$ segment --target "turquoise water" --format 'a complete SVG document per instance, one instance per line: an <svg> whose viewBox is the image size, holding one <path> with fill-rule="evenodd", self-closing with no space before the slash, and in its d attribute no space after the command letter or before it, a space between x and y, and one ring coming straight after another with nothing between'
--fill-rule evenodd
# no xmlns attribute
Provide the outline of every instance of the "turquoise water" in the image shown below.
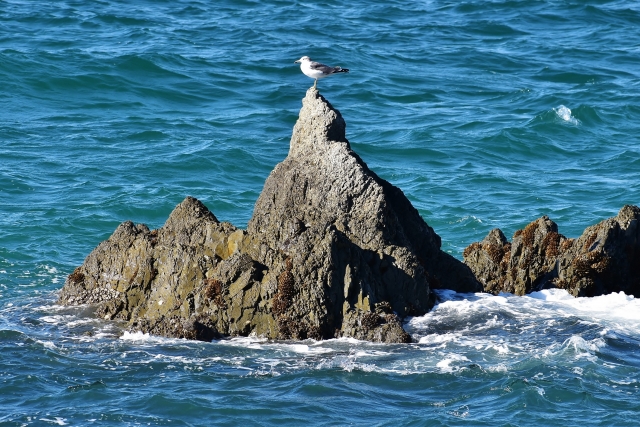
<svg viewBox="0 0 640 427"><path fill-rule="evenodd" d="M0 1L0 425L376 425L455 426L460 425L635 426L640 412L640 302L619 294L588 300L548 291L528 297L465 295L442 291L434 311L407 324L417 342L409 345L380 345L345 340L274 343L255 338L199 343L128 334L117 324L93 319L90 307L62 308L53 304L66 276L125 219L160 227L172 209L189 194L201 200L221 219L245 227L267 175L287 155L289 138L307 88L313 83L292 62L303 55L352 71L319 81L320 92L343 114L352 148L381 176L401 188L443 240L443 249L460 258L463 248L500 226L507 236L543 214L549 215L567 237L577 237L585 227L616 214L624 204L640 205L640 3L627 1L426 1L344 2L226 1L78 2Z"/></svg>

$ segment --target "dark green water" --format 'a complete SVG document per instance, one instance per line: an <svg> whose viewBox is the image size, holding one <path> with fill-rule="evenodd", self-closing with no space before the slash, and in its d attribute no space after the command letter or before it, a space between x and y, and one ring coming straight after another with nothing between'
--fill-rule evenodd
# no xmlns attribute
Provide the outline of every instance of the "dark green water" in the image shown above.
<svg viewBox="0 0 640 427"><path fill-rule="evenodd" d="M124 334L118 325L93 319L89 308L60 308L53 304L66 276L125 219L160 227L175 206L189 194L203 201L219 218L244 228L269 171L286 156L291 131L310 81L292 61L305 55L352 71L320 81L320 92L342 113L352 148L381 176L401 188L443 240L443 248L458 258L465 247L499 226L507 236L543 214L550 215L565 236L577 237L585 227L615 214L625 204L640 205L640 6L636 1L394 1L378 2L190 1L122 2L118 1L0 2L0 425L376 425L455 426L459 425L634 426L640 413L638 390L640 383L640 305L623 294L577 301L557 292L526 297L440 294L441 304L430 314L408 325L417 342L403 347L347 341L271 343L256 339L198 343Z"/></svg>

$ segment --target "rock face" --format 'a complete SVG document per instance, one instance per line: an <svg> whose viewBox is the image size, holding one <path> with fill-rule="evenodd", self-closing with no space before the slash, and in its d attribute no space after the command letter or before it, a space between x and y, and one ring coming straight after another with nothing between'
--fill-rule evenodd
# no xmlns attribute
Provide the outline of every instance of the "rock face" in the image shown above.
<svg viewBox="0 0 640 427"><path fill-rule="evenodd" d="M568 239L558 233L557 225L545 215L515 233L510 244L499 229L493 229L483 241L472 244L464 250L464 260L484 286L484 290L491 293L508 292L520 295L546 288L563 288L575 296L593 296L622 291L640 298L640 207L626 205L622 208L617 216L588 227L578 239Z"/></svg>
<svg viewBox="0 0 640 427"><path fill-rule="evenodd" d="M208 340L219 336L255 334L275 339L319 339L345 336L380 342L408 342L410 338L400 323L405 316L425 314L433 304L431 289L440 287L464 292L479 291L483 288L467 266L440 250L440 238L425 222L400 190L377 176L351 149L345 135L345 123L341 115L313 87L307 93L291 140L289 156L270 173L246 231L220 221L198 200L188 197L173 211L163 227L150 231L145 225L121 224L107 241L101 243L68 278L58 300L62 304L97 304L97 316L128 321L130 329L166 336Z"/></svg>

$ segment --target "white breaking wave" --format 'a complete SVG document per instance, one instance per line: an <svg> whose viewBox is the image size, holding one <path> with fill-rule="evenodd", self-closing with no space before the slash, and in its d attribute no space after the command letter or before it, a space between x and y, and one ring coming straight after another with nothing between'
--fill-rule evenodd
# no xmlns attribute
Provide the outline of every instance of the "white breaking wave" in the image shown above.
<svg viewBox="0 0 640 427"><path fill-rule="evenodd" d="M429 373L453 375L469 371L503 373L521 369L531 363L570 366L575 375L582 376L590 364L604 364L608 359L602 355L611 350L611 342L625 336L637 337L640 329L640 300L621 293L591 298L574 298L564 290L551 289L520 297L509 294L462 294L447 290L436 290L439 303L426 315L409 319L405 327L415 340L412 344L394 345L374 343L345 338L322 341L271 341L262 337L239 337L203 343L125 331L110 323L103 324L99 319L77 317L77 313L40 307L36 309L43 324L69 331L72 341L94 342L99 346L114 346L113 341L103 340L105 331L120 338L113 348L118 348L122 358L107 359L107 369L115 369L131 357L139 359L137 363L152 364L158 369L169 370L206 371L220 368L233 375L275 376L302 370L335 370L371 372L398 375ZM52 351L65 351L65 346L43 340L38 344ZM83 330L91 330L93 334L85 335Z"/></svg>
<svg viewBox="0 0 640 427"><path fill-rule="evenodd" d="M586 320L597 322L606 327L626 333L636 333L640 328L640 300L621 292L594 297L575 298L563 290L551 289L529 294L529 298L538 299L547 302L549 307L566 310Z"/></svg>
<svg viewBox="0 0 640 427"><path fill-rule="evenodd" d="M495 296L481 293L475 294L461 294L446 290L436 291L440 302L426 315L410 319L406 327L425 351L424 364L446 372L469 369L476 365L487 371L507 371L513 366L534 359L581 363L603 363L600 353L607 350L609 340L616 339L621 335L637 336L640 329L640 300L621 293L589 298L574 298L564 290L552 289L521 296L502 294Z"/></svg>
<svg viewBox="0 0 640 427"><path fill-rule="evenodd" d="M640 328L640 300L621 292L595 297L573 297L567 291L558 289L549 289L523 296L507 294L493 295L481 293L475 294L458 294L449 290L436 291L440 301L431 312L424 316L412 318L409 322L410 328L417 332L431 324L443 321L454 322L462 318L481 315L473 325L474 331L501 326L504 322L503 317L508 316L523 321L520 325L523 329L527 328L527 320L531 322L531 326L538 326L541 320L550 322L572 316L587 322L593 322L612 330L619 328L624 332L637 332ZM447 339L445 334L440 339Z"/></svg>
<svg viewBox="0 0 640 427"><path fill-rule="evenodd" d="M437 363L435 366L445 373L449 373L454 372L460 369L456 364L463 363L467 364L471 361L466 356L453 353L448 355Z"/></svg>
<svg viewBox="0 0 640 427"><path fill-rule="evenodd" d="M579 120L572 116L572 111L567 107L563 105L561 105L553 109L556 114L559 118L565 122L575 125L581 124Z"/></svg>

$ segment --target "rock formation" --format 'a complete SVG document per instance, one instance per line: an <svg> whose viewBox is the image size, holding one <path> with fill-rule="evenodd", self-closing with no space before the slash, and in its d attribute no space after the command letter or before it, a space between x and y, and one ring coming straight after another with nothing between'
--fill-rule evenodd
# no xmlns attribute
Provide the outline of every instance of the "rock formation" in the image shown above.
<svg viewBox="0 0 640 427"><path fill-rule="evenodd" d="M219 336L256 334L274 339L319 339L343 336L382 342L406 342L410 340L401 323L404 316L425 314L433 304L431 288L445 288L461 291L479 291L483 288L466 265L440 250L440 238L425 222L400 190L377 176L351 149L345 135L345 123L341 115L313 88L309 88L294 129L287 158L272 171L256 204L246 232L219 220L198 200L188 197L172 212L163 227L153 231L129 221L120 225L109 239L101 243L67 279L59 297L60 304L95 304L97 316L127 321L130 329L166 336L208 340Z"/></svg>
<svg viewBox="0 0 640 427"><path fill-rule="evenodd" d="M557 225L545 215L515 233L510 244L499 229L492 230L483 241L471 244L464 250L464 261L472 270L487 292L495 293L506 292L521 295L546 288L561 288L576 296L593 296L622 291L640 298L640 207L626 205L622 208L617 216L588 227L578 239L569 239L558 233Z"/></svg>

